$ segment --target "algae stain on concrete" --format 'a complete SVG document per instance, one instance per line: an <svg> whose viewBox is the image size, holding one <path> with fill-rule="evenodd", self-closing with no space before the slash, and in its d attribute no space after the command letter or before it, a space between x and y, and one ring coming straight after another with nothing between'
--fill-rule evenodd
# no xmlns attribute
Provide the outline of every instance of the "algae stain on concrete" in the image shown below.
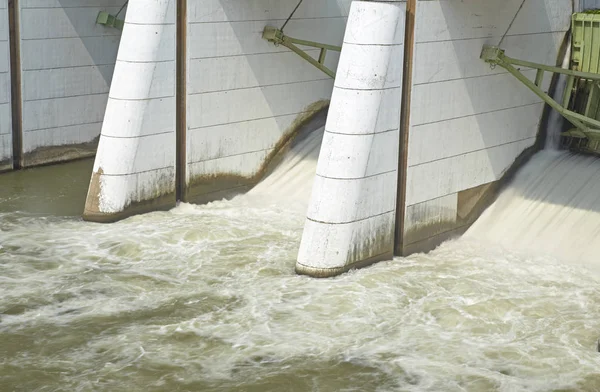
<svg viewBox="0 0 600 392"><path fill-rule="evenodd" d="M101 166L97 171L92 174L87 198L83 216L84 220L93 222L106 223L114 222L135 215L160 210L167 210L174 207L176 203L174 187L174 171L169 173L161 173L157 179L148 184L141 186L137 183L134 191L130 193L123 206L111 206L109 201L105 199L106 195L103 191L103 180L104 172Z"/></svg>

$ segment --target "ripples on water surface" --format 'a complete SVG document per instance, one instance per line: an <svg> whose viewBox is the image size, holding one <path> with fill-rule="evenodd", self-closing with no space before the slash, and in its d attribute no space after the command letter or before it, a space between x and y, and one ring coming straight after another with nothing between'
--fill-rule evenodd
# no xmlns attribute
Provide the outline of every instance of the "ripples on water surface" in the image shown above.
<svg viewBox="0 0 600 392"><path fill-rule="evenodd" d="M20 192L30 190L26 172L1 178L9 186L0 191L0 336L0 390L37 391L531 391L591 391L600 389L600 359L594 348L600 332L600 289L598 277L580 266L559 264L544 256L521 255L466 239L447 243L431 254L398 259L328 280L316 280L295 275L293 269L304 218L303 213L280 205L264 205L247 197L200 206L183 204L171 211L137 216L112 225L85 223L73 216L81 210L90 167L83 165L81 176L50 186L47 193L34 197L35 205L55 205L59 200L49 194L72 194L58 215L41 214L42 207L28 212L13 199ZM15 189L16 177L24 181Z"/></svg>

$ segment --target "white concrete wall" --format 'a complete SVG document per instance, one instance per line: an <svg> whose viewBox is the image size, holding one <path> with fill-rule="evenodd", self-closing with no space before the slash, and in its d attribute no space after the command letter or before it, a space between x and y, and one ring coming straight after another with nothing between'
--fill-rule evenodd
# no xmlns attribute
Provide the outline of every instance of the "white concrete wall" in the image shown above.
<svg viewBox="0 0 600 392"><path fill-rule="evenodd" d="M321 277L333 276L350 268L392 257L394 241L399 135L406 4L399 2L368 2L356 1L352 4L319 159L316 176L296 266L296 272Z"/></svg>
<svg viewBox="0 0 600 392"><path fill-rule="evenodd" d="M84 215L85 219L99 221L116 220L125 213L143 212L174 204L175 168L175 107L176 45L175 0L130 0L103 124Z"/></svg>
<svg viewBox="0 0 600 392"><path fill-rule="evenodd" d="M600 9L600 0L579 0L575 2L579 2L577 10L580 11L590 9Z"/></svg>
<svg viewBox="0 0 600 392"><path fill-rule="evenodd" d="M499 180L521 152L534 144L543 107L540 99L500 67L493 69L479 59L483 43L497 45L517 12L522 0L493 1L471 0L419 0L417 5L408 158L405 234L424 229L429 232L411 241L425 240L424 236L444 234L432 227L438 225L442 230L456 230L458 224L457 210L459 192ZM562 0L527 0L501 45L509 56L547 64L556 64L558 49L570 24L571 2ZM525 71L533 79L536 71ZM547 76L545 89L550 81Z"/></svg>
<svg viewBox="0 0 600 392"><path fill-rule="evenodd" d="M12 168L12 138L11 105L11 88L9 34L8 15L7 2L0 2L0 171L7 170Z"/></svg>
<svg viewBox="0 0 600 392"><path fill-rule="evenodd" d="M262 39L262 31L266 25L281 27L299 1L295 0L188 0L188 25L187 48L188 57L187 108L187 176L191 194L206 199L211 196L201 193L221 191L237 186L259 173L273 149L286 133L291 132L295 120L316 108L310 104L330 98L333 86L333 80L285 47L277 47ZM285 33L293 37L337 45L341 46L350 0L304 0L285 29ZM335 52L328 52L327 65L335 70L339 54ZM195 191L194 184L202 183L204 179L210 186ZM317 58L319 51L313 49L308 52ZM233 180L220 184L219 177Z"/></svg>
<svg viewBox="0 0 600 392"><path fill-rule="evenodd" d="M20 0L20 34L21 56L23 153L25 166L50 162L94 153L94 148L83 151L56 150L50 154L34 154L40 148L76 145L92 142L99 135L107 101L121 32L116 29L95 24L97 13L103 9L115 15L126 0Z"/></svg>

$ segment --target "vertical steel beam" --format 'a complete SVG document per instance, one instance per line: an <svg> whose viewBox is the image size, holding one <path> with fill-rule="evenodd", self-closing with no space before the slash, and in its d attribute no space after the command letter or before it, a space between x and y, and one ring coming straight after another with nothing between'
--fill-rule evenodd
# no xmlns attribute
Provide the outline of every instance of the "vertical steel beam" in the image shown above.
<svg viewBox="0 0 600 392"><path fill-rule="evenodd" d="M397 175L397 189L396 206L395 229L394 255L403 255L403 245L405 221L405 212L407 177L410 116L413 58L415 39L415 16L417 4L416 0L407 0L404 46L404 59L401 109L400 117L398 166Z"/></svg>
<svg viewBox="0 0 600 392"><path fill-rule="evenodd" d="M187 79L187 0L177 0L176 67L176 172L176 199L179 201L186 201L187 197L187 186L186 182L187 162Z"/></svg>
<svg viewBox="0 0 600 392"><path fill-rule="evenodd" d="M21 169L23 165L23 143L22 120L22 105L21 76L20 31L19 4L18 0L8 0L9 29L10 61L11 91L12 136L13 156L13 169Z"/></svg>

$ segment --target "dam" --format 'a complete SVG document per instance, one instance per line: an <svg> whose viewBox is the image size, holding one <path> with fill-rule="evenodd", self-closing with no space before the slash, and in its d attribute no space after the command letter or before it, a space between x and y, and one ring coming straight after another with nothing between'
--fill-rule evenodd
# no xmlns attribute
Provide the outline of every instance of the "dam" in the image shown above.
<svg viewBox="0 0 600 392"><path fill-rule="evenodd" d="M9 0L0 4L0 329L0 389L10 391L112 390L189 391L373 390L392 391L594 391L600 388L598 341L600 334L600 264L597 259L600 230L598 92L600 28L596 1L518 0L501 2L436 0L402 1L298 0Z"/></svg>

